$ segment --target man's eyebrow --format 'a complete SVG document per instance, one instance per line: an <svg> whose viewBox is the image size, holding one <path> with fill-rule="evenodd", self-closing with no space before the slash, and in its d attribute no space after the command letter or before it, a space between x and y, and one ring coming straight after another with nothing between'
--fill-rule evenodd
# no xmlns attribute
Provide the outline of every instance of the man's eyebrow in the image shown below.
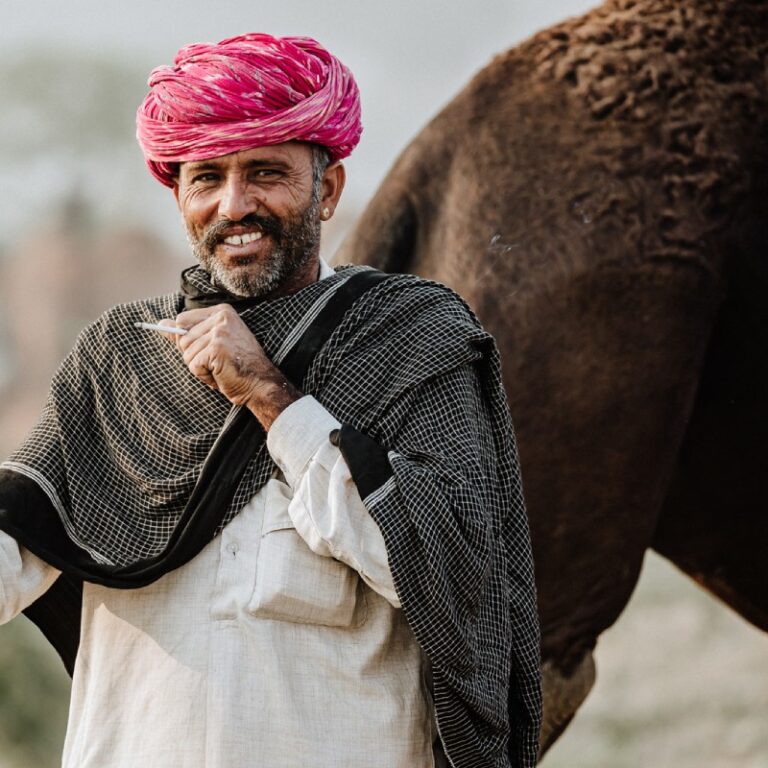
<svg viewBox="0 0 768 768"><path fill-rule="evenodd" d="M266 158L255 158L243 163L243 167L247 169L265 167L275 167L283 169L287 169L292 165L280 157L268 157ZM203 171L220 171L223 165L214 159L183 163L183 167L187 173L195 173Z"/></svg>
<svg viewBox="0 0 768 768"><path fill-rule="evenodd" d="M242 167L249 168L255 168L268 166L271 167L286 168L290 167L290 164L284 160L276 157L271 158L252 159L244 163Z"/></svg>
<svg viewBox="0 0 768 768"><path fill-rule="evenodd" d="M216 162L204 160L205 161L188 162L183 164L182 168L188 172L196 172L204 170L219 170L220 166Z"/></svg>

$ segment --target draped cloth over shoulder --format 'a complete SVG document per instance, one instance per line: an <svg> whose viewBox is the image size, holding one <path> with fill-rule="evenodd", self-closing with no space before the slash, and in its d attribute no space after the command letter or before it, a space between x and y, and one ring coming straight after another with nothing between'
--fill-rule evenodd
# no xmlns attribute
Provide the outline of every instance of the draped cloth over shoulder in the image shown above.
<svg viewBox="0 0 768 768"><path fill-rule="evenodd" d="M352 440L369 441L371 466L349 461L353 477L383 535L397 592L415 637L431 661L437 719L447 753L458 768L535 766L540 713L539 644L531 553L515 445L495 345L460 298L445 287L413 276L393 275L369 290L353 304L315 357L301 384L342 423L341 448ZM78 554L74 567L64 554L56 567L111 586L130 587L119 574L163 550L176 533L195 483L218 448L237 451L241 439L225 437L233 416L228 401L190 375L174 346L155 334L137 332L132 323L174 316L185 300L181 294L116 307L85 331L55 377L44 414L24 445L5 463L0 482L0 508L16 507L15 521L0 513L0 526L45 558L45 533L18 530L18 511L43 502ZM335 275L288 296L241 309L242 318L277 365L329 298L358 268L340 268ZM252 451L220 520L224 526L266 481L276 469L263 442ZM188 292L199 302L211 298L205 274L197 270L187 275ZM28 498L10 478L32 484L38 495Z"/></svg>

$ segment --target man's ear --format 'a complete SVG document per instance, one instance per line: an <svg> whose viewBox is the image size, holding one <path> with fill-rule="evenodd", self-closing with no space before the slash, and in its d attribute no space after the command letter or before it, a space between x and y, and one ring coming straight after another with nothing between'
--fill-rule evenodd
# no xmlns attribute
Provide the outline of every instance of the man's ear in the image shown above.
<svg viewBox="0 0 768 768"><path fill-rule="evenodd" d="M345 185L346 176L345 167L341 161L337 161L328 165L324 173L321 185L321 198L320 205L321 209L328 208L329 212L328 218L333 215Z"/></svg>

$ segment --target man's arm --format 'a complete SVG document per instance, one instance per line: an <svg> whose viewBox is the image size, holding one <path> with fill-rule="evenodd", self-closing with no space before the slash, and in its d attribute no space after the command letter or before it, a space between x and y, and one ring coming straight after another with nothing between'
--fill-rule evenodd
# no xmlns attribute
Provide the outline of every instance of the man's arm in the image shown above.
<svg viewBox="0 0 768 768"><path fill-rule="evenodd" d="M4 624L14 618L49 589L61 573L37 557L21 546L12 537L0 531L0 624Z"/></svg>
<svg viewBox="0 0 768 768"><path fill-rule="evenodd" d="M439 612L449 603L463 606L473 616L486 581L498 533L491 503L497 482L491 421L476 368L471 363L445 373L404 394L392 407L386 419L395 431L396 451L348 425L343 426L312 397L306 397L284 410L266 437L269 450L295 494L289 512L297 529L313 551L339 559L354 568L378 592L399 608L403 596L397 594L391 570L391 554L384 542L406 547L422 576L410 584L417 585L419 603Z"/></svg>
<svg viewBox="0 0 768 768"><path fill-rule="evenodd" d="M274 422L267 435L267 446L272 457L283 473L293 493L288 512L299 534L316 554L337 559L357 571L365 583L396 608L400 607L389 566L385 544L380 530L363 503L347 463L338 448L329 439L329 435L342 425L312 396L305 396L286 408Z"/></svg>

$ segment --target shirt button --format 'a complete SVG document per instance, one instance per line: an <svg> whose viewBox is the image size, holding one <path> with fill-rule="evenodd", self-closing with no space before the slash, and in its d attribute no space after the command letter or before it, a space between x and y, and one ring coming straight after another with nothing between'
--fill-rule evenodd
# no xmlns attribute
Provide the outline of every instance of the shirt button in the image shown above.
<svg viewBox="0 0 768 768"><path fill-rule="evenodd" d="M238 544L235 542L231 542L226 546L226 550L234 557L235 557L237 552L238 552L239 548Z"/></svg>

